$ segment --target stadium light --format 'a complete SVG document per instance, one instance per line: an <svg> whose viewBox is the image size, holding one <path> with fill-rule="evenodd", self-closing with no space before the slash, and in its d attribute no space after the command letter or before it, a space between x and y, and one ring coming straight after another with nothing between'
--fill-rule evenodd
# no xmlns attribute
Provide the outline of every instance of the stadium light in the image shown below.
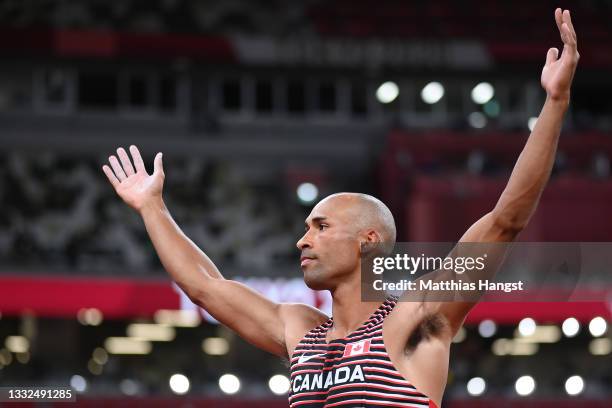
<svg viewBox="0 0 612 408"><path fill-rule="evenodd" d="M108 360L108 354L107 352L104 348L98 347L93 351L92 356L92 358L97 364L102 365L106 364Z"/></svg>
<svg viewBox="0 0 612 408"><path fill-rule="evenodd" d="M592 336L595 337L599 337L605 334L607 330L607 323L606 321L603 317L599 316L592 319L589 324L589 330Z"/></svg>
<svg viewBox="0 0 612 408"><path fill-rule="evenodd" d="M149 354L152 349L151 343L142 339L126 337L108 337L105 342L105 348L109 354Z"/></svg>
<svg viewBox="0 0 612 408"><path fill-rule="evenodd" d="M103 320L103 316L102 312L98 309L94 308L82 308L77 313L77 319L82 325L86 325L97 326L101 324Z"/></svg>
<svg viewBox="0 0 612 408"><path fill-rule="evenodd" d="M219 386L222 392L229 394L233 394L237 393L240 389L241 384L239 378L232 374L223 374L219 379Z"/></svg>
<svg viewBox="0 0 612 408"><path fill-rule="evenodd" d="M224 338L218 337L210 337L203 340L202 344L202 348L205 353L209 355L223 355L228 353L229 349L229 345L228 341Z"/></svg>
<svg viewBox="0 0 612 408"><path fill-rule="evenodd" d="M536 343L523 343L518 340L511 341L512 349L509 354L515 356L528 356L533 355L537 353L539 349L539 345Z"/></svg>
<svg viewBox="0 0 612 408"><path fill-rule="evenodd" d="M76 392L80 393L84 393L87 389L87 382L85 378L79 375L73 375L70 380L70 385Z"/></svg>
<svg viewBox="0 0 612 408"><path fill-rule="evenodd" d="M176 310L162 309L155 312L154 317L154 321L159 324L163 324L178 327L196 327L201 323L201 318L198 312L193 310Z"/></svg>
<svg viewBox="0 0 612 408"><path fill-rule="evenodd" d="M490 117L498 117L500 113L501 110L499 102L493 99L492 99L486 103L483 107L483 109L484 113Z"/></svg>
<svg viewBox="0 0 612 408"><path fill-rule="evenodd" d="M565 389L568 395L575 396L581 394L584 389L584 380L579 375L575 375L568 378L565 383Z"/></svg>
<svg viewBox="0 0 612 408"><path fill-rule="evenodd" d="M486 82L481 82L474 87L471 92L471 97L474 102L478 104L485 104L493 98L494 94L494 88L490 83Z"/></svg>
<svg viewBox="0 0 612 408"><path fill-rule="evenodd" d="M538 326L536 325L535 329L531 335L524 335L519 332L516 341L522 343L553 343L558 342L561 338L561 331L558 326L554 325L542 325ZM530 330L532 326L528 326L523 330Z"/></svg>
<svg viewBox="0 0 612 408"><path fill-rule="evenodd" d="M492 345L492 353L498 356L503 356L508 354L512 351L513 347L513 344L511 340L503 338L502 338L495 340Z"/></svg>
<svg viewBox="0 0 612 408"><path fill-rule="evenodd" d="M523 342L519 339L515 340L511 339L501 338L494 341L492 345L492 350L493 354L500 356L509 355L520 356L524 356L533 355L537 353L539 349L539 345L537 343L527 342Z"/></svg>
<svg viewBox="0 0 612 408"><path fill-rule="evenodd" d="M470 125L474 128L480 129L485 127L487 123L487 119L485 115L484 115L480 112L472 112L468 117L468 121Z"/></svg>
<svg viewBox="0 0 612 408"><path fill-rule="evenodd" d="M577 335L580 330L580 324L577 319L576 319L572 317L565 319L563 323L562 324L562 328L563 334L567 337L573 337Z"/></svg>
<svg viewBox="0 0 612 408"><path fill-rule="evenodd" d="M19 363L23 364L27 364L30 360L31 356L29 352L27 351L25 352L16 353L16 359Z"/></svg>
<svg viewBox="0 0 612 408"><path fill-rule="evenodd" d="M536 387L535 380L530 376L526 375L517 379L515 385L515 389L518 395L523 396L527 396L533 393Z"/></svg>
<svg viewBox="0 0 612 408"><path fill-rule="evenodd" d="M485 392L486 388L486 383L484 379L480 377L475 377L471 379L470 379L467 384L467 390L470 395L475 396L479 396L483 394Z"/></svg>
<svg viewBox="0 0 612 408"><path fill-rule="evenodd" d="M271 377L268 384L270 389L273 393L277 395L281 395L286 394L289 390L290 386L290 382L286 375L278 374Z"/></svg>
<svg viewBox="0 0 612 408"><path fill-rule="evenodd" d="M94 308L91 308L86 311L85 317L89 325L93 326L97 326L101 324L103 320L103 316L102 312L98 309Z"/></svg>
<svg viewBox="0 0 612 408"><path fill-rule="evenodd" d="M13 359L12 354L10 351L5 348L1 348L3 349L0 349L0 366L5 365L3 366L7 366L10 365Z"/></svg>
<svg viewBox="0 0 612 408"><path fill-rule="evenodd" d="M424 102L428 104L434 104L438 102L445 94L445 90L442 84L438 82L430 82L422 89L421 93L421 97Z"/></svg>
<svg viewBox="0 0 612 408"><path fill-rule="evenodd" d="M311 204L317 199L318 195L318 188L312 183L306 182L299 185L296 192L298 198L301 203L306 204Z"/></svg>
<svg viewBox="0 0 612 408"><path fill-rule="evenodd" d="M17 353L22 353L28 351L30 346L29 341L26 337L22 336L8 336L5 341L5 346L10 352Z"/></svg>
<svg viewBox="0 0 612 408"><path fill-rule="evenodd" d="M139 387L137 383L133 380L129 379L125 379L120 382L119 386L121 390L125 395L132 396L136 395L139 391Z"/></svg>
<svg viewBox="0 0 612 408"><path fill-rule="evenodd" d="M592 340L589 345L589 350L592 355L598 355L598 356L611 354L612 350L612 340L605 338L598 338Z"/></svg>
<svg viewBox="0 0 612 408"><path fill-rule="evenodd" d="M90 373L94 375L98 375L102 374L103 370L103 366L97 363L94 359L90 359L88 362L87 367Z"/></svg>
<svg viewBox="0 0 612 408"><path fill-rule="evenodd" d="M497 328L497 326L493 320L488 319L481 321L478 327L478 330L480 335L485 338L489 338L496 334Z"/></svg>
<svg viewBox="0 0 612 408"><path fill-rule="evenodd" d="M189 391L190 387L190 381L185 375L181 374L173 374L169 380L169 385L172 391L176 394L181 395L185 394Z"/></svg>
<svg viewBox="0 0 612 408"><path fill-rule="evenodd" d="M396 83L391 81L387 81L379 86L376 92L376 96L379 102L385 104L391 103L398 97L399 93L399 88Z"/></svg>
<svg viewBox="0 0 612 408"><path fill-rule="evenodd" d="M170 341L174 340L176 334L174 328L165 325L142 323L132 323L127 328L127 336L137 338L144 340L155 341Z"/></svg>
<svg viewBox="0 0 612 408"><path fill-rule="evenodd" d="M519 322L518 329L520 335L524 337L530 336L534 334L536 331L537 325L535 321L531 318L524 318Z"/></svg>

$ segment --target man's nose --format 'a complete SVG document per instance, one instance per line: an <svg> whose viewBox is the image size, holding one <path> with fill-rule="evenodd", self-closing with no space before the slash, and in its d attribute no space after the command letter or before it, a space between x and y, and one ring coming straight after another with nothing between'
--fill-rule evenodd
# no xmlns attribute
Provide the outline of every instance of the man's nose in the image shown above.
<svg viewBox="0 0 612 408"><path fill-rule="evenodd" d="M296 245L299 250L303 250L306 248L310 248L313 246L312 245L308 236L308 233L305 233L300 240L299 239Z"/></svg>

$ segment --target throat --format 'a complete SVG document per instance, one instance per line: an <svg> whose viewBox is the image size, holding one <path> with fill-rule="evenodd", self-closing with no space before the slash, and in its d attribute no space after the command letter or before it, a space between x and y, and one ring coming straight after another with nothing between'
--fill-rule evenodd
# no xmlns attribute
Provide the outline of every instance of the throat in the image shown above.
<svg viewBox="0 0 612 408"><path fill-rule="evenodd" d="M357 330L361 326L357 326L352 330L341 330L335 329L334 325L332 324L328 330L326 334L326 342L329 343L333 341L343 339L347 337L352 333Z"/></svg>
<svg viewBox="0 0 612 408"><path fill-rule="evenodd" d="M337 319L331 318L331 323L326 332L326 342L328 343L332 341L347 338L352 334L368 324L373 319L375 315L383 307L379 304L373 304L363 303L360 309L361 313L357 314L353 313L350 319L346 319L339 323Z"/></svg>

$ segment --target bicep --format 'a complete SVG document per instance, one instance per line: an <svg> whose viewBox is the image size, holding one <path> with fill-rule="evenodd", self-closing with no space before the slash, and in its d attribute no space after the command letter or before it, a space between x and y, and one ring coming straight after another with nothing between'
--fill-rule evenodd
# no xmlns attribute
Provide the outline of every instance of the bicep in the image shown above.
<svg viewBox="0 0 612 408"><path fill-rule="evenodd" d="M482 217L471 226L463 235L460 239L459 243L465 242L484 243L496 243L509 242L513 241L517 234L517 232L504 227L502 223L497 221L493 212L489 212Z"/></svg>
<svg viewBox="0 0 612 408"><path fill-rule="evenodd" d="M202 290L193 301L203 308L222 324L228 327L246 341L261 349L283 358L288 358L288 348L292 349L306 331L320 323L326 316L315 308L301 304L276 303L242 283L230 280L208 279L206 290Z"/></svg>
<svg viewBox="0 0 612 408"><path fill-rule="evenodd" d="M202 290L192 299L196 304L204 309L222 324L234 331L245 340L259 348L282 357L286 356L284 325L280 314L281 304L272 301L242 283L230 280L218 279L207 279L206 288Z"/></svg>

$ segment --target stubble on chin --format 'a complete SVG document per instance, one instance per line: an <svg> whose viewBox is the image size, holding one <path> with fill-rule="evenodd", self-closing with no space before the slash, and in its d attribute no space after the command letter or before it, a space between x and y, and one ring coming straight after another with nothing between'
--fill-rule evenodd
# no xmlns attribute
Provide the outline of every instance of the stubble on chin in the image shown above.
<svg viewBox="0 0 612 408"><path fill-rule="evenodd" d="M304 272L304 281L307 287L313 290L323 290L327 288L326 281L321 272L317 270L312 270Z"/></svg>

